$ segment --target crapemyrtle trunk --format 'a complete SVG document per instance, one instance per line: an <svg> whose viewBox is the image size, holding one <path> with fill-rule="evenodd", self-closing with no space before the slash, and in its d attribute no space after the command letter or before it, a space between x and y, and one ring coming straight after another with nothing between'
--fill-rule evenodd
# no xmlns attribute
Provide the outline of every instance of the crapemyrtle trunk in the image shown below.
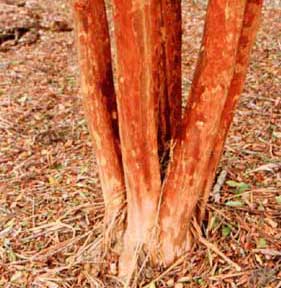
<svg viewBox="0 0 281 288"><path fill-rule="evenodd" d="M116 90L121 143L122 158L125 176L127 201L127 228L124 241L124 251L120 261L120 274L127 274L136 249L140 248L145 243L149 244L151 235L156 222L161 183L157 133L158 127L158 106L160 94L164 92L164 70L159 68L162 61L161 28L161 8L160 1L156 0L141 1L137 0L113 0L113 11L116 57Z"/></svg>
<svg viewBox="0 0 281 288"><path fill-rule="evenodd" d="M82 91L84 108L93 142L102 188L106 211L105 222L107 226L111 226L124 206L125 194L124 180L119 143L116 100L113 83L113 75L111 61L110 43L106 16L106 12L103 0L77 0L73 2L76 27L76 32L78 45L80 69L81 73L81 87Z"/></svg>
<svg viewBox="0 0 281 288"><path fill-rule="evenodd" d="M155 257L159 251L164 264L169 264L191 247L193 238L191 233L192 219L202 220L209 193L228 130L233 117L233 113L244 84L250 54L260 18L262 0L210 0L207 12L203 40L189 98L183 120L181 114L181 0L112 0L114 29L112 34L114 41L112 58L104 0L74 0L74 6L79 52L83 100L89 127L93 140L105 203L106 213L106 225L111 227L127 201L127 218L123 249L121 255L119 268L121 276L131 274L135 258L141 248ZM114 85L111 58L115 61L115 81ZM164 166L169 162L167 172Z"/></svg>
<svg viewBox="0 0 281 288"><path fill-rule="evenodd" d="M160 215L160 242L165 264L171 263L177 257L190 248L192 241L190 230L191 221L206 178L207 167L219 130L219 125L233 74L238 42L241 30L246 0L210 0L208 7L204 35L198 62L184 118L181 132L177 138L175 147L172 153L172 158L168 168L168 173L163 186L163 200Z"/></svg>
<svg viewBox="0 0 281 288"><path fill-rule="evenodd" d="M243 23L242 31L240 37L235 66L235 72L230 86L219 126L219 131L213 151L209 160L207 177L206 178L202 198L198 206L198 222L201 223L204 217L209 194L212 187L215 176L217 166L218 166L223 150L224 145L227 134L233 119L234 113L236 107L244 86L252 48L255 41L257 31L260 23L262 7L262 0L248 0L246 6Z"/></svg>

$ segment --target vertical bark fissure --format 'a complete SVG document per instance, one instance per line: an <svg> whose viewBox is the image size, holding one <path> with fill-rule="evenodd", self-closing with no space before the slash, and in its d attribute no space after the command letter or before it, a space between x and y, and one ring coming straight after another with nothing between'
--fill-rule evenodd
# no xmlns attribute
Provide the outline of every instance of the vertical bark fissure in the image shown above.
<svg viewBox="0 0 281 288"><path fill-rule="evenodd" d="M171 142L175 137L179 125L181 121L181 108L182 102L181 79L182 78L181 71L181 41L182 37L181 8L181 1L161 0L162 27L161 31L163 40L162 44L163 48L163 68L165 71L165 85L164 87L165 91L160 96L159 102L160 107L159 112L159 126L158 130L159 136L159 152L162 171L162 178L164 178L169 158Z"/></svg>
<svg viewBox="0 0 281 288"><path fill-rule="evenodd" d="M205 176L204 174L218 130L220 119L233 73L239 36L241 29L246 0L210 0L208 7L204 35L199 60L194 77L191 92L186 110L181 133L177 137L175 147L163 188L163 201L160 213L160 235L161 247L165 263L170 263L190 247L191 243L191 236L189 232L190 221L203 188Z"/></svg>
<svg viewBox="0 0 281 288"><path fill-rule="evenodd" d="M168 150L169 140L171 136L171 130L169 118L170 116L170 109L168 99L167 80L168 82L167 75L167 71L166 46L166 29L164 19L163 1L160 1L161 13L161 40L162 38L161 47L161 55L162 53L161 61L159 69L163 69L164 73L163 74L163 81L164 85L162 86L163 90L160 94L158 100L157 107L158 121L157 125L158 129L158 151L160 163L161 180L163 180L165 176L165 172L167 165L169 154Z"/></svg>
<svg viewBox="0 0 281 288"><path fill-rule="evenodd" d="M202 198L198 206L198 222L201 223L204 217L209 194L215 177L216 169L219 163L228 131L232 122L235 110L244 86L252 48L254 44L260 21L263 1L261 0L247 0L244 17L243 25L241 35L239 41L234 74L231 83L219 126L219 131L214 148L209 161L203 193Z"/></svg>
<svg viewBox="0 0 281 288"><path fill-rule="evenodd" d="M181 84L182 80L181 69L182 37L182 30L181 7L181 0L163 0L163 5L162 9L165 28L165 41L166 63L167 82L168 98L168 104L170 112L169 116L171 139L175 137L177 133L177 128L181 121L182 99L182 93Z"/></svg>
<svg viewBox="0 0 281 288"><path fill-rule="evenodd" d="M110 44L104 0L77 0L73 2L76 30L80 68L81 87L83 99L83 104L90 132L93 142L105 205L105 222L107 226L112 226L120 212L124 207L125 196L124 185L124 180L119 143L119 136L117 120L117 111L116 100L113 83L113 76L111 62Z"/></svg>

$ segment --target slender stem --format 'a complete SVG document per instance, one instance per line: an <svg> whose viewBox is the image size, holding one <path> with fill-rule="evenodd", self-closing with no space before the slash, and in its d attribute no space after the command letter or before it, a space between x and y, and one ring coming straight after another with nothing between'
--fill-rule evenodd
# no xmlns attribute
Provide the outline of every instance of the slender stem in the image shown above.
<svg viewBox="0 0 281 288"><path fill-rule="evenodd" d="M114 90L111 60L110 44L105 6L103 0L77 0L73 3L75 19L81 77L81 85L84 108L88 123L89 128L93 141L106 209L106 224L110 225L114 220L124 206L125 196L123 171L121 161L121 155L119 145L119 135L117 121L117 114L116 99Z"/></svg>
<svg viewBox="0 0 281 288"><path fill-rule="evenodd" d="M150 246L150 237L154 226L160 192L160 168L158 154L157 132L158 126L158 106L160 94L165 84L162 80L164 76L164 69L159 69L162 60L161 29L161 6L158 0L141 1L137 0L113 0L113 10L116 57L116 85L122 157L125 176L128 205L128 224L125 237L124 252L120 262L120 274L126 275L131 268L133 251L145 243Z"/></svg>

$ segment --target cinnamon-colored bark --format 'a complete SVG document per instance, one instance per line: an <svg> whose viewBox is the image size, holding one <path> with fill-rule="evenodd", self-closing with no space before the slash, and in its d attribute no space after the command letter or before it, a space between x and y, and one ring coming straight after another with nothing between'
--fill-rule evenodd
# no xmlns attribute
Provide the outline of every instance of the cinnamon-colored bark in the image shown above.
<svg viewBox="0 0 281 288"><path fill-rule="evenodd" d="M233 117L233 113L244 84L250 53L260 19L262 0L209 0L202 45L183 121L181 115L181 0L112 0L115 44L113 48L116 67L115 83L116 95L114 90L110 42L104 0L74 0L76 32L78 41L83 99L89 127L93 139L106 209L106 222L108 226L114 220L127 200L127 225L119 269L121 275L129 275L132 267L136 249L144 247L155 256L156 252L150 249L156 249L152 233L158 223L160 228L160 249L165 265L171 262L192 246L191 223L192 217L196 216L201 221L228 130ZM172 143L169 165L162 188L161 183L159 152L161 157L168 151L167 145Z"/></svg>
<svg viewBox="0 0 281 288"><path fill-rule="evenodd" d="M208 197L215 177L216 169L219 163L227 134L233 119L234 113L236 107L244 86L252 48L255 40L261 17L262 6L263 0L247 0L242 30L241 34L236 58L235 71L229 90L219 126L219 131L213 151L209 160L207 175L205 185L201 201L198 206L198 222L201 223L204 217Z"/></svg>
<svg viewBox="0 0 281 288"><path fill-rule="evenodd" d="M175 148L172 152L172 158L168 168L168 174L163 187L163 201L160 216L160 239L164 263L170 263L178 256L190 248L192 241L190 233L190 223L206 177L206 169L219 129L219 125L229 87L234 71L237 47L241 29L246 0L210 0L208 7L205 28L199 61L194 77L191 94L189 98L181 133L176 140Z"/></svg>
<svg viewBox="0 0 281 288"><path fill-rule="evenodd" d="M113 0L116 56L116 81L118 112L120 132L122 157L126 183L128 210L127 231L125 237L124 252L121 258L120 274L126 274L133 258L135 248L145 242L149 243L148 239L156 222L158 203L160 191L160 171L158 153L157 133L158 125L158 104L161 91L164 91L162 79L164 71L159 68L162 60L161 29L161 10L160 1L156 0L141 1L137 0Z"/></svg>
<svg viewBox="0 0 281 288"><path fill-rule="evenodd" d="M117 216L124 204L124 178L122 169L117 120L117 114L116 99L113 84L113 78L111 62L110 42L105 8L103 0L77 0L73 2L76 21L76 32L78 45L83 101L85 112L93 141L105 204L106 212L106 224L109 225Z"/></svg>
<svg viewBox="0 0 281 288"><path fill-rule="evenodd" d="M181 78L181 56L182 34L181 11L181 0L161 0L162 12L162 28L161 28L163 43L163 47L164 53L162 59L165 72L165 81L166 85L162 85L165 90L160 97L159 122L159 139L161 163L165 166L165 162L168 161L169 156L170 140L174 138L178 127L181 121L181 107L182 103Z"/></svg>

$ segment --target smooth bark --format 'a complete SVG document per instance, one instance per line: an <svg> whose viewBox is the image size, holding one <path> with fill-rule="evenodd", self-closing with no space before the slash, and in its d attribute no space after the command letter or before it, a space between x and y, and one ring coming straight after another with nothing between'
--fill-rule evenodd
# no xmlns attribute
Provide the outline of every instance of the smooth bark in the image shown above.
<svg viewBox="0 0 281 288"><path fill-rule="evenodd" d="M243 25L236 58L235 71L229 90L219 126L219 131L213 151L209 160L207 177L205 181L205 185L201 201L198 206L198 222L201 223L204 218L207 203L210 191L212 187L216 172L223 150L224 145L230 126L231 125L236 107L243 89L247 73L247 69L249 64L251 52L260 23L263 0L248 0L246 6L244 17Z"/></svg>
<svg viewBox="0 0 281 288"><path fill-rule="evenodd" d="M111 61L110 43L105 8L103 0L77 0L73 2L79 56L81 84L84 108L93 142L105 205L105 221L107 226L113 225L115 219L124 207L125 195L124 179L119 144L119 138L117 118L117 111L116 100L113 83L113 77Z"/></svg>
<svg viewBox="0 0 281 288"><path fill-rule="evenodd" d="M211 0L208 5L203 42L200 53L199 60L194 77L191 92L186 109L181 132L176 143L168 169L168 174L163 187L163 201L160 214L160 241L163 260L166 264L173 262L175 258L179 256L190 248L192 241L190 231L191 219L194 214L196 205L200 196L206 176L206 169L219 129L219 125L228 90L234 71L237 47L242 25L245 5L246 0Z"/></svg>

